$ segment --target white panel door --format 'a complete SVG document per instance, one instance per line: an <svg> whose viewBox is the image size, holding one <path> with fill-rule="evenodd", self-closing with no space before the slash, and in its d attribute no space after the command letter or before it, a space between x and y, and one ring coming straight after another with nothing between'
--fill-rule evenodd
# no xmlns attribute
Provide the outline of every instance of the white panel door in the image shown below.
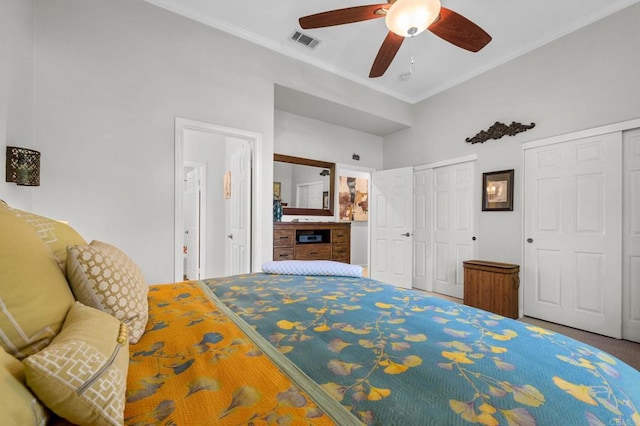
<svg viewBox="0 0 640 426"><path fill-rule="evenodd" d="M185 278L191 280L195 280L200 279L200 267L199 263L200 255L200 180L198 169L192 169L186 175L185 207L185 233L186 259Z"/></svg>
<svg viewBox="0 0 640 426"><path fill-rule="evenodd" d="M324 187L323 182L312 182L299 184L297 186L296 201L297 199L296 207L301 208L306 208L323 209L323 191Z"/></svg>
<svg viewBox="0 0 640 426"><path fill-rule="evenodd" d="M433 171L434 203L434 291L458 298L463 298L464 278L463 261L475 258L476 244L474 239L475 225L474 188L475 162L471 161L438 168Z"/></svg>
<svg viewBox="0 0 640 426"><path fill-rule="evenodd" d="M623 203L624 207L623 218L623 275L622 338L640 343L640 128L624 133L624 156L624 188Z"/></svg>
<svg viewBox="0 0 640 426"><path fill-rule="evenodd" d="M250 243L251 239L251 151L249 143L243 142L230 154L231 188L231 197L227 200L226 236L226 248L225 275L234 275L247 273L251 271L250 257L251 251Z"/></svg>
<svg viewBox="0 0 640 426"><path fill-rule="evenodd" d="M524 257L524 315L534 317L618 338L621 338L621 195L622 191L621 168L621 133L614 133L525 150Z"/></svg>
<svg viewBox="0 0 640 426"><path fill-rule="evenodd" d="M432 265L433 261L432 254L432 230L431 225L432 217L432 183L433 169L418 170L414 172L414 200L413 204L414 212L413 255L413 287L428 291L432 291L433 287L432 280Z"/></svg>
<svg viewBox="0 0 640 426"><path fill-rule="evenodd" d="M413 167L372 172L370 221L371 233L371 259L370 272L371 278L405 288L412 288L412 264L413 256L412 252L413 210Z"/></svg>

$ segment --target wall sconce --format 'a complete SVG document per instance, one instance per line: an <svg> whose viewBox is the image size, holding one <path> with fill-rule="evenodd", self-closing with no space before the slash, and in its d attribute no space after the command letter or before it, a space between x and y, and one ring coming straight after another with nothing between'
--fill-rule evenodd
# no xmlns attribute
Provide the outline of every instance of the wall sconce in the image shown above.
<svg viewBox="0 0 640 426"><path fill-rule="evenodd" d="M14 182L18 185L25 186L40 186L40 152L24 148L7 146L6 153L6 182Z"/></svg>

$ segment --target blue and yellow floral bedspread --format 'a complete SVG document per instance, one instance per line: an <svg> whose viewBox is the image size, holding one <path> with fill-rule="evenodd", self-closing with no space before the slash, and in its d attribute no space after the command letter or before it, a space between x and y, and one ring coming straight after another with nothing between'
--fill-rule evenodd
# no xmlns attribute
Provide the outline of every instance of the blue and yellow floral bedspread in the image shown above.
<svg viewBox="0 0 640 426"><path fill-rule="evenodd" d="M309 376L365 423L379 425L450 425L474 423L492 425L640 425L640 372L598 349L559 334L467 306L447 301L421 292L401 289L367 279L336 277L314 277L258 274L204 280L210 289L226 304L297 365Z"/></svg>

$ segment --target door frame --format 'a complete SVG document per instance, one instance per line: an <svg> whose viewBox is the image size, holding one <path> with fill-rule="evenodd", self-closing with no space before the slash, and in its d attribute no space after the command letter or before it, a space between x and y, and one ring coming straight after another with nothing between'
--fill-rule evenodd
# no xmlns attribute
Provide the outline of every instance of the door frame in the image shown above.
<svg viewBox="0 0 640 426"><path fill-rule="evenodd" d="M263 157L262 152L263 146L261 134L244 130L221 126L199 121L176 117L175 122L174 145L174 259L174 282L183 281L183 266L182 243L183 233L182 226L184 220L183 215L184 145L184 135L186 130L190 130L243 139L247 140L250 145L252 153L252 170L250 203L251 207L251 229L255 231L248 238L248 244L251 254L251 261L250 270L253 271L255 264L260 258L260 252L263 236L266 231L261 220L263 209L260 202L262 195L262 165L260 161Z"/></svg>

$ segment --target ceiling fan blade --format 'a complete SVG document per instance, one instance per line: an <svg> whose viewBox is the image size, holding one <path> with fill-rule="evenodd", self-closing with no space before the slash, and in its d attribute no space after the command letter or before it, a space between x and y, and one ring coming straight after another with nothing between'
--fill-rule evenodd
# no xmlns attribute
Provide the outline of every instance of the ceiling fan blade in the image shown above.
<svg viewBox="0 0 640 426"><path fill-rule="evenodd" d="M396 55L402 44L405 38L389 31L383 43L380 48L372 66L369 76L371 78L379 77L384 74Z"/></svg>
<svg viewBox="0 0 640 426"><path fill-rule="evenodd" d="M301 28L306 29L318 28L346 24L384 17L385 13L376 13L377 10L390 7L387 2L382 4L377 4L352 7L328 11L302 17L299 20Z"/></svg>
<svg viewBox="0 0 640 426"><path fill-rule="evenodd" d="M443 39L461 48L474 52L479 51L492 40L491 36L476 24L459 14L442 6L439 18L427 28L428 30Z"/></svg>

